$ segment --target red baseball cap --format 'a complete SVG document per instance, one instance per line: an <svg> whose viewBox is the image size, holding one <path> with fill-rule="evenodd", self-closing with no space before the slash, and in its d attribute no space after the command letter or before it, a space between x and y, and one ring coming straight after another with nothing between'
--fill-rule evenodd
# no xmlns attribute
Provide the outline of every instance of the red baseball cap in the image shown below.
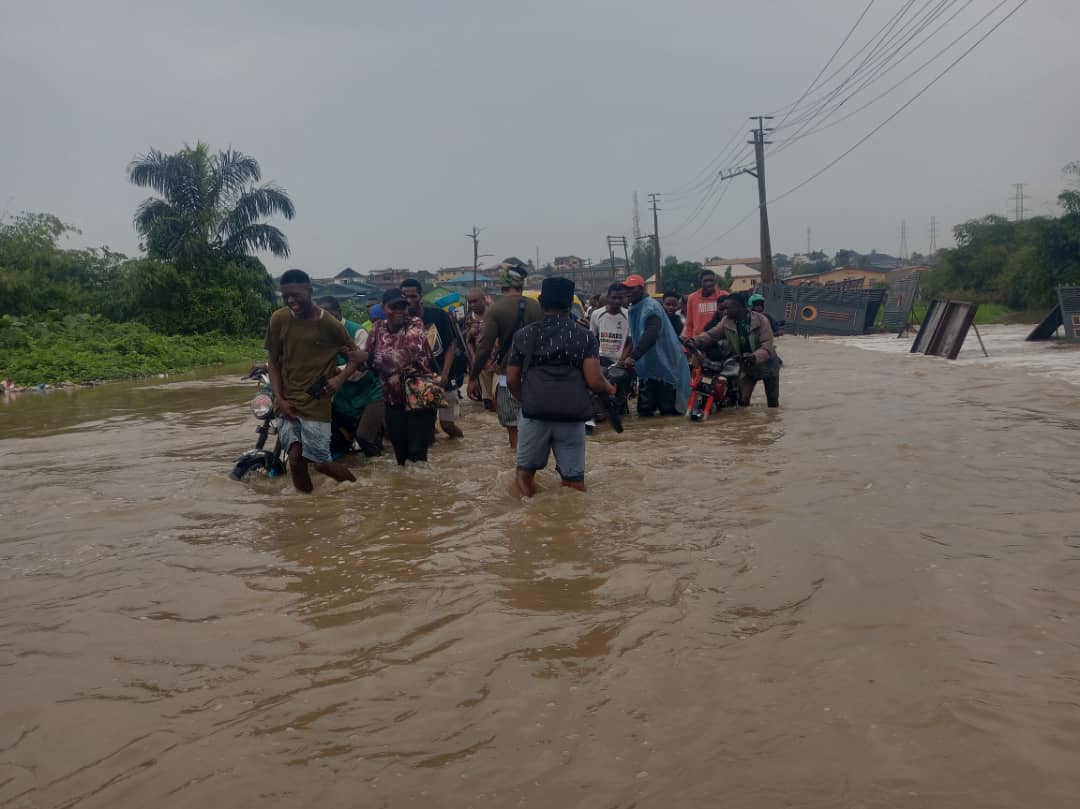
<svg viewBox="0 0 1080 809"><path fill-rule="evenodd" d="M646 280L639 274L631 274L621 283L627 287L646 287Z"/></svg>

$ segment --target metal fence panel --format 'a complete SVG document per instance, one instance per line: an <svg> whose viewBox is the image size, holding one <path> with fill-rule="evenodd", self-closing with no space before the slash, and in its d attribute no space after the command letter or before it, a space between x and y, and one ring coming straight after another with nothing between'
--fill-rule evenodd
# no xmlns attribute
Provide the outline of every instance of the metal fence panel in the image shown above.
<svg viewBox="0 0 1080 809"><path fill-rule="evenodd" d="M907 327L909 323L911 311L917 295L920 279L919 272L890 284L884 310L883 327L886 331L901 331Z"/></svg>
<svg viewBox="0 0 1080 809"><path fill-rule="evenodd" d="M1059 287L1057 291L1058 295L1060 315L1064 326L1065 339L1070 342L1080 343L1080 287Z"/></svg>
<svg viewBox="0 0 1080 809"><path fill-rule="evenodd" d="M979 304L959 301L942 301L935 299L930 306L912 346L911 352L956 359L961 349L966 335L974 321Z"/></svg>

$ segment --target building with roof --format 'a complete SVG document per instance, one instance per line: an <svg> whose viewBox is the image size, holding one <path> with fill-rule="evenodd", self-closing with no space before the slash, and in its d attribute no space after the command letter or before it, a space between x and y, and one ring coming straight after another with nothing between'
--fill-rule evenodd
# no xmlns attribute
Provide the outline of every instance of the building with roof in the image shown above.
<svg viewBox="0 0 1080 809"><path fill-rule="evenodd" d="M887 271L868 268L839 268L820 273L792 275L784 283L788 285L800 286L843 287L854 289L869 289L874 286L886 283L888 279Z"/></svg>
<svg viewBox="0 0 1080 809"><path fill-rule="evenodd" d="M711 265L707 267L721 279L725 279L730 268L732 283L730 289L731 293L751 290L760 283L761 275L760 270L745 264L727 264L725 265Z"/></svg>
<svg viewBox="0 0 1080 809"><path fill-rule="evenodd" d="M347 267L333 277L333 282L342 284L357 283L364 283L364 279L362 275L350 267Z"/></svg>
<svg viewBox="0 0 1080 809"><path fill-rule="evenodd" d="M501 279L480 273L474 275L470 266L469 271L442 281L442 285L450 289L463 293L471 288L478 288L486 294L493 294L499 292L502 284Z"/></svg>
<svg viewBox="0 0 1080 809"><path fill-rule="evenodd" d="M435 273L436 282L442 284L455 277L465 274L471 274L474 269L472 265L464 265L460 266L441 268Z"/></svg>
<svg viewBox="0 0 1080 809"><path fill-rule="evenodd" d="M749 267L760 272L762 262L760 257L728 258L713 257L704 262L704 266L715 271L719 268L725 268L729 265L741 265Z"/></svg>

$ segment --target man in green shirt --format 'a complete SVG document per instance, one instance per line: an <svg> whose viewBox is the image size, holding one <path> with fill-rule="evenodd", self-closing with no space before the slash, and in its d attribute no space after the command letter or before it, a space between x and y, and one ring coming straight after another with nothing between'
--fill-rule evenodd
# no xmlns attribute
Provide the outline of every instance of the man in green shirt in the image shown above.
<svg viewBox="0 0 1080 809"><path fill-rule="evenodd" d="M309 276L301 270L287 270L280 279L280 289L285 306L274 312L269 321L265 341L268 357L268 369L278 415L278 435L288 454L289 466L294 485L299 491L310 492L313 488L308 468L309 461L320 472L339 481L356 479L344 465L332 461L330 450L332 398L346 381L366 360L366 355L360 351L339 321L314 304ZM343 353L348 359L343 371L338 374L337 357Z"/></svg>
<svg viewBox="0 0 1080 809"><path fill-rule="evenodd" d="M516 258L507 258L500 265L502 284L502 297L486 309L481 330L481 335L470 365L468 395L475 400L481 395L479 378L498 343L495 403L499 422L507 431L511 448L517 448L519 405L507 388L506 367L514 334L524 325L543 320L543 313L538 302L522 294L528 271L523 262Z"/></svg>
<svg viewBox="0 0 1080 809"><path fill-rule="evenodd" d="M344 382L332 401L332 418L331 453L334 458L352 452L354 440L366 457L382 455L382 447L384 412L382 387L377 375L371 371L359 370ZM370 327L370 320L367 328L344 317L339 300L334 296L325 296L318 299L317 304L344 325L347 332L361 350L365 349ZM348 357L340 354L337 359L338 366L346 365Z"/></svg>

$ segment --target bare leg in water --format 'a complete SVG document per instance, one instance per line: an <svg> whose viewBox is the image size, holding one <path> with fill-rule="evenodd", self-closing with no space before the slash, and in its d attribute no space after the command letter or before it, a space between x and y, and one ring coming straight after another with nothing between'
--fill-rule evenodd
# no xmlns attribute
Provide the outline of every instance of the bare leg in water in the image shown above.
<svg viewBox="0 0 1080 809"><path fill-rule="evenodd" d="M302 446L298 441L289 446L288 454L289 467L293 484L298 491L309 493L313 491L313 487L308 468L308 462L301 454Z"/></svg>
<svg viewBox="0 0 1080 809"><path fill-rule="evenodd" d="M298 442L291 445L288 451L289 466L294 487L299 491L309 493L313 491L313 485L308 467L309 463L302 455L302 445ZM343 464L336 462L323 462L314 464L314 468L319 472L339 482L348 481L352 482L356 480L352 472Z"/></svg>
<svg viewBox="0 0 1080 809"><path fill-rule="evenodd" d="M518 468L516 470L516 482L521 494L525 497L531 497L535 495L535 485L534 481L535 475L535 470L529 470Z"/></svg>

